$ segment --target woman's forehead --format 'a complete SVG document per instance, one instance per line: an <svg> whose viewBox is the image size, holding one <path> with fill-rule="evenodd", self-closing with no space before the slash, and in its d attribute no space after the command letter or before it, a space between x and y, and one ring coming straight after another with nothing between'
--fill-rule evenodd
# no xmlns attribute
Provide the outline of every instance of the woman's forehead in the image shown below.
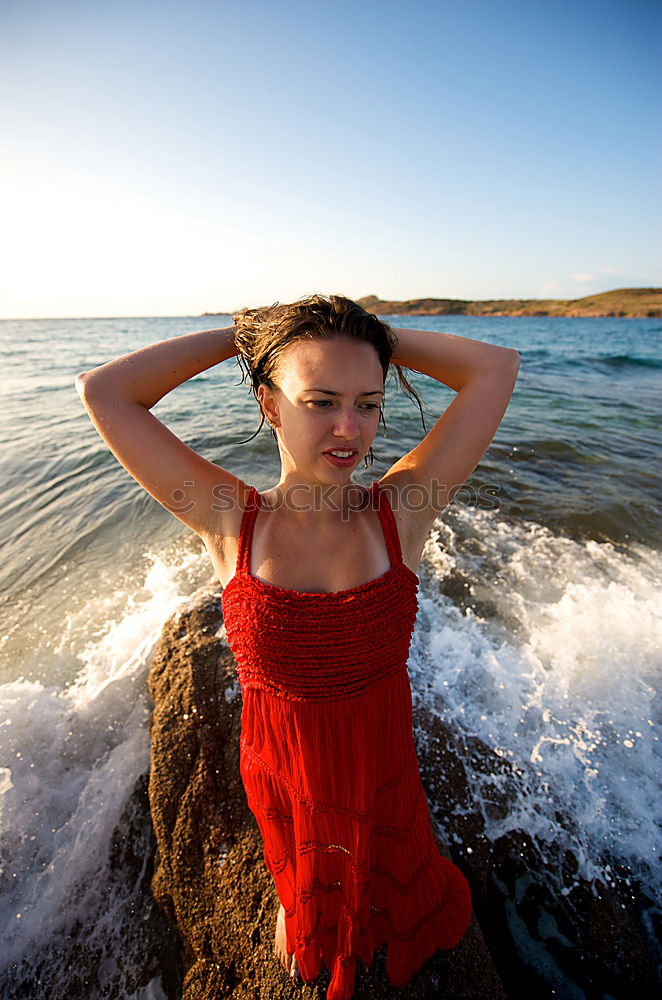
<svg viewBox="0 0 662 1000"><path fill-rule="evenodd" d="M349 372L359 370L369 373L373 370L381 376L381 366L377 352L371 344L346 338L332 338L334 339L297 340L290 344L283 352L280 359L282 375L289 374L295 377L305 377L325 371Z"/></svg>

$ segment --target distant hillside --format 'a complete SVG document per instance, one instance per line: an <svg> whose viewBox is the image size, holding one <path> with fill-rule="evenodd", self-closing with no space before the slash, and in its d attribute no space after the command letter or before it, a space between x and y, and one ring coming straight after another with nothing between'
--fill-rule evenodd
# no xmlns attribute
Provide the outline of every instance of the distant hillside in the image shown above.
<svg viewBox="0 0 662 1000"><path fill-rule="evenodd" d="M615 290L572 300L550 299L546 300L524 299L482 300L441 299L431 298L400 301L385 301L373 295L356 300L366 311L380 315L446 315L459 314L481 316L544 316L662 318L662 288L632 288Z"/></svg>
<svg viewBox="0 0 662 1000"><path fill-rule="evenodd" d="M662 288L633 288L615 290L572 300L551 299L545 300L526 299L472 300L430 298L401 301L382 300L373 294L356 300L366 311L380 315L448 315L459 314L481 316L547 316L662 318ZM233 311L227 312L204 312L201 316L232 315Z"/></svg>

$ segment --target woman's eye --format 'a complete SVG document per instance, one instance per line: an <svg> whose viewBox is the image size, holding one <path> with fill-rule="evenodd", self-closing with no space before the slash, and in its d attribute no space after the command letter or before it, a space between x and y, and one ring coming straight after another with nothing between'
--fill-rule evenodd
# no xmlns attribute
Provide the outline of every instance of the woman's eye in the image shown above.
<svg viewBox="0 0 662 1000"><path fill-rule="evenodd" d="M333 401L329 400L313 400L309 401L309 404L315 407L322 408L333 406ZM360 404L362 409L369 410L375 410L379 409L379 404L373 403L367 403L363 404Z"/></svg>

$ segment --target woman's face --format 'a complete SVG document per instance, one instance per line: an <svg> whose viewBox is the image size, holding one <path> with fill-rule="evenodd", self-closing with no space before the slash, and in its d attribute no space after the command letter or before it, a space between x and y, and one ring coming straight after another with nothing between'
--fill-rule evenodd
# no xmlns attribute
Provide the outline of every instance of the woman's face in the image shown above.
<svg viewBox="0 0 662 1000"><path fill-rule="evenodd" d="M330 484L348 482L351 473L368 452L377 430L384 385L382 370L376 350L369 344L344 338L327 340L296 340L283 352L274 379L279 389L274 393L264 385L259 388L259 397L267 416L276 425L284 474L293 472L311 481Z"/></svg>

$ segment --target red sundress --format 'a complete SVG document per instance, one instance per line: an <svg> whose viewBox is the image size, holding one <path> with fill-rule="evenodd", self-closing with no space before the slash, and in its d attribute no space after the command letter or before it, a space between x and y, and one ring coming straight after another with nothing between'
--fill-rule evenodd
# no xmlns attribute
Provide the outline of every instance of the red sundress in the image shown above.
<svg viewBox="0 0 662 1000"><path fill-rule="evenodd" d="M349 1000L353 993L356 959L371 966L374 950L387 941L387 974L392 985L402 987L436 949L453 948L466 932L473 911L469 884L460 869L439 853L434 838L414 745L411 692L407 662L417 609L418 578L403 562L395 520L385 493L375 480L370 488L370 500L381 521L391 565L382 576L350 589L329 593L304 593L269 584L250 574L251 537L262 497L253 486L242 520L236 573L223 590L222 605L228 643L235 655L242 694L240 770L249 806L257 821L264 843L264 859L286 913L287 953L295 953L303 981L314 982L323 962L331 974L327 1000Z"/></svg>

